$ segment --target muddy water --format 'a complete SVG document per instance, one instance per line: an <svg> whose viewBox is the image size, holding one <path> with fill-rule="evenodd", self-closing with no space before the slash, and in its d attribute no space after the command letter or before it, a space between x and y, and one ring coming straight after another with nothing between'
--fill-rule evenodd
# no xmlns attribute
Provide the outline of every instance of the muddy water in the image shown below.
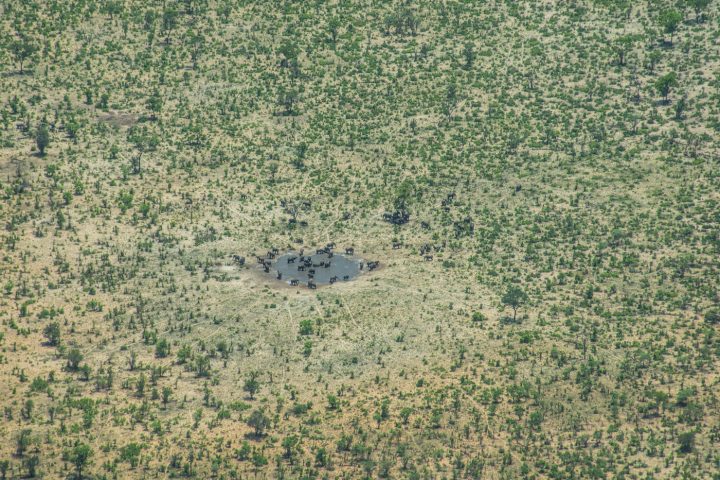
<svg viewBox="0 0 720 480"><path fill-rule="evenodd" d="M351 280L361 273L360 267L361 259L336 253L331 257L327 254L304 255L304 261L295 251L276 258L270 269L273 276L277 276L278 272L282 274L281 280L287 283L294 279L299 281L300 285L308 285L310 271L315 270L313 281L318 285L331 284L331 277L337 277L338 283ZM304 271L298 267L304 266ZM290 260L295 257L294 261Z"/></svg>

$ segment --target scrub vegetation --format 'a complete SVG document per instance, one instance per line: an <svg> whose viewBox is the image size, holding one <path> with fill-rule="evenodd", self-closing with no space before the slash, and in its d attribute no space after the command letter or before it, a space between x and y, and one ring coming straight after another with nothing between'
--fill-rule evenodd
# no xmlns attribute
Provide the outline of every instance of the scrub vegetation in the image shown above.
<svg viewBox="0 0 720 480"><path fill-rule="evenodd" d="M720 466L720 32L717 0L434 1L56 0L0 1L0 474L0 478L535 479L719 479ZM355 279L313 289L279 283L254 261L268 251L314 251L330 242L378 265Z"/></svg>

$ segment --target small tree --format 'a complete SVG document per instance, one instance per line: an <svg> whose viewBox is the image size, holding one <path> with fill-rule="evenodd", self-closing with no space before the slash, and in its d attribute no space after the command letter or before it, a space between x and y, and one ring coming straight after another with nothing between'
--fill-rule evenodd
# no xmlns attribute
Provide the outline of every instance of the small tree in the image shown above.
<svg viewBox="0 0 720 480"><path fill-rule="evenodd" d="M253 428L255 437L259 437L263 435L264 431L269 427L270 423L270 419L266 416L262 410L258 409L258 410L253 411L246 421L247 425Z"/></svg>
<svg viewBox="0 0 720 480"><path fill-rule="evenodd" d="M56 346L60 344L60 340L61 336L60 326L58 322L53 322L44 327L43 333L47 339L47 344L51 346Z"/></svg>
<svg viewBox="0 0 720 480"><path fill-rule="evenodd" d="M410 417L413 411L412 408L408 407L403 407L400 411L400 415L403 425L407 425Z"/></svg>
<svg viewBox="0 0 720 480"><path fill-rule="evenodd" d="M162 401L163 405L167 406L168 403L172 393L172 389L171 388L166 386L162 390Z"/></svg>
<svg viewBox="0 0 720 480"><path fill-rule="evenodd" d="M170 353L170 346L169 342L165 339L160 339L155 347L155 356L158 358L163 358L167 357Z"/></svg>
<svg viewBox="0 0 720 480"><path fill-rule="evenodd" d="M658 50L654 50L649 53L649 54L647 58L648 62L647 61L648 70L652 73L654 73L656 67L660 61L662 57L660 52Z"/></svg>
<svg viewBox="0 0 720 480"><path fill-rule="evenodd" d="M37 474L37 467L40 463L38 455L34 455L23 460L23 464L27 470L27 478L35 478Z"/></svg>
<svg viewBox="0 0 720 480"><path fill-rule="evenodd" d="M292 435L291 436L285 437L282 442L282 446L284 449L284 458L291 458L294 450L299 442L299 437Z"/></svg>
<svg viewBox="0 0 720 480"><path fill-rule="evenodd" d="M20 38L12 40L9 45L9 50L19 65L19 70L22 75L23 71L24 62L29 58L33 56L38 49L37 45L25 37L20 37Z"/></svg>
<svg viewBox="0 0 720 480"><path fill-rule="evenodd" d="M129 129L127 135L127 140L135 146L139 153L131 159L131 165L133 174L137 174L141 173L141 159L143 155L148 152L152 152L156 150L160 142L160 140L158 136L149 132L147 128L136 126Z"/></svg>
<svg viewBox="0 0 720 480"><path fill-rule="evenodd" d="M41 155L44 155L46 149L50 143L50 139L49 132L45 124L41 124L38 128L36 134L36 139L35 137L37 147Z"/></svg>
<svg viewBox="0 0 720 480"><path fill-rule="evenodd" d="M205 42L205 37L200 33L196 32L192 32L187 35L189 39L190 45L191 54L191 58L193 65L193 70L197 69L197 64L200 57L202 53Z"/></svg>
<svg viewBox="0 0 720 480"><path fill-rule="evenodd" d="M634 35L623 35L615 41L615 50L617 54L618 58L618 65L623 67L626 63L626 57L627 53L631 50L634 44L636 39Z"/></svg>
<svg viewBox="0 0 720 480"><path fill-rule="evenodd" d="M80 363L84 358L78 348L74 348L69 351L67 358L67 366L69 370L73 371L77 371Z"/></svg>
<svg viewBox="0 0 720 480"><path fill-rule="evenodd" d="M74 446L72 450L69 452L68 457L75 467L76 471L76 479L83 479L82 473L83 469L89 464L93 452L90 446L81 443Z"/></svg>
<svg viewBox="0 0 720 480"><path fill-rule="evenodd" d="M140 454L142 450L143 446L137 443L130 443L130 444L123 446L120 451L120 460L128 462L133 469L138 465Z"/></svg>
<svg viewBox="0 0 720 480"><path fill-rule="evenodd" d="M465 59L465 63L464 68L468 70L472 68L474 62L475 56L474 51L474 47L472 43L466 43L463 51L463 55Z"/></svg>
<svg viewBox="0 0 720 480"><path fill-rule="evenodd" d="M662 13L660 17L660 25L662 26L664 33L669 34L671 38L670 39L670 44L673 44L674 33L676 32L679 25L682 20L682 14L675 10L669 10Z"/></svg>
<svg viewBox="0 0 720 480"><path fill-rule="evenodd" d="M254 399L254 395L259 391L260 385L259 381L257 380L258 374L257 372L251 372L249 377L245 381L243 386L243 390L248 393L250 400Z"/></svg>
<svg viewBox="0 0 720 480"><path fill-rule="evenodd" d="M688 2L695 12L696 18L696 23L701 23L703 20L703 10L709 5L711 0L688 0Z"/></svg>
<svg viewBox="0 0 720 480"><path fill-rule="evenodd" d="M673 72L669 72L658 79L655 83L655 87L662 96L664 103L669 102L668 97L672 87L674 87L678 85L676 74Z"/></svg>
<svg viewBox="0 0 720 480"><path fill-rule="evenodd" d="M300 321L299 328L299 334L302 335L312 335L313 333L313 323L311 319L305 319Z"/></svg>
<svg viewBox="0 0 720 480"><path fill-rule="evenodd" d="M504 305L513 308L513 322L517 321L516 320L516 316L518 308L525 304L528 300L528 296L523 290L518 287L510 286L503 296L501 300Z"/></svg>
<svg viewBox="0 0 720 480"><path fill-rule="evenodd" d="M170 36L172 31L176 28L178 21L178 11L173 7L167 7L164 11L162 17L162 30L165 35L165 43L168 44L170 43Z"/></svg>
<svg viewBox="0 0 720 480"><path fill-rule="evenodd" d="M278 98L278 105L282 106L283 110L282 115L289 116L294 116L297 112L295 108L299 100L299 96L297 91L293 89L288 89L282 88Z"/></svg>
<svg viewBox="0 0 720 480"><path fill-rule="evenodd" d="M32 441L32 431L29 429L23 429L16 438L16 456L23 457L25 453L30 445Z"/></svg>
<svg viewBox="0 0 720 480"><path fill-rule="evenodd" d="M674 109L675 111L675 119L677 120L681 120L683 119L683 115L687 107L687 98L688 97L684 96L677 101Z"/></svg>
<svg viewBox="0 0 720 480"><path fill-rule="evenodd" d="M10 463L8 460L4 460L0 461L0 470L1 480L6 480L7 476L7 473L9 469Z"/></svg>
<svg viewBox="0 0 720 480"><path fill-rule="evenodd" d="M711 325L715 325L720 324L720 308L711 308L705 312L705 316L704 318L705 322Z"/></svg>
<svg viewBox="0 0 720 480"><path fill-rule="evenodd" d="M330 38L333 45L336 44L340 26L340 20L336 17L334 17L329 20L328 25L328 29L330 33Z"/></svg>
<svg viewBox="0 0 720 480"><path fill-rule="evenodd" d="M147 108L151 113L151 119L156 120L158 115L161 111L163 103L162 97L158 89L155 89L152 94L148 98L146 104Z"/></svg>
<svg viewBox="0 0 720 480"><path fill-rule="evenodd" d="M683 453L691 453L694 448L695 436L695 432L689 431L680 434L678 438L679 446L679 451Z"/></svg>

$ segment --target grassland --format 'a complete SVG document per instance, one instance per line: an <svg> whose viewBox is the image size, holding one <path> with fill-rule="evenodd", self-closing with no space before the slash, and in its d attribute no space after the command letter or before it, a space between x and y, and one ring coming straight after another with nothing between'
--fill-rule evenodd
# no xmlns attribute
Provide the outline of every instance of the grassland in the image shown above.
<svg viewBox="0 0 720 480"><path fill-rule="evenodd" d="M720 175L720 6L714 1L358 1L126 0L0 1L0 406L0 478L139 478L720 479ZM276 282L253 263L269 249L316 248L332 241L382 265L355 280L310 291ZM407 223L385 221L394 212L409 212ZM242 268L231 261L234 254L249 259Z"/></svg>

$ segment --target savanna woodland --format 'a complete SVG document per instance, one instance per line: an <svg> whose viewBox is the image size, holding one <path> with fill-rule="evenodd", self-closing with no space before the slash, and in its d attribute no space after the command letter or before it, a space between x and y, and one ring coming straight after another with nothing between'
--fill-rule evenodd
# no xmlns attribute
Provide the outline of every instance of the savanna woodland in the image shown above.
<svg viewBox="0 0 720 480"><path fill-rule="evenodd" d="M0 0L0 478L97 479L719 479L720 471L720 2L709 0L335 0ZM283 255L320 250L331 258L333 247L353 268L368 261L356 277L321 286L275 277L274 264Z"/></svg>

